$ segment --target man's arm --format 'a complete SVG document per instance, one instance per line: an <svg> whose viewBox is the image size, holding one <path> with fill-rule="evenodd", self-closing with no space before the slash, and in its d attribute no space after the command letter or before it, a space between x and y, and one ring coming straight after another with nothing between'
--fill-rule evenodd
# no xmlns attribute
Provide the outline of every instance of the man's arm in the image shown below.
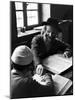
<svg viewBox="0 0 75 100"><path fill-rule="evenodd" d="M66 53L68 57L72 56L72 49L70 45L64 42L57 39L56 40L56 41L59 51L62 51L65 55Z"/></svg>
<svg viewBox="0 0 75 100"><path fill-rule="evenodd" d="M33 58L35 65L35 66L39 64L41 64L42 60L42 59L45 55L46 54L46 50L45 45L43 39L41 35L38 35L32 39L31 48L33 54Z"/></svg>
<svg viewBox="0 0 75 100"><path fill-rule="evenodd" d="M57 39L52 39L51 44L51 48L49 52L50 54L51 55L59 53L63 53L63 55L66 51L68 53L65 53L69 56L67 57L71 57L72 55L72 50L70 45L61 41L60 40L56 38Z"/></svg>

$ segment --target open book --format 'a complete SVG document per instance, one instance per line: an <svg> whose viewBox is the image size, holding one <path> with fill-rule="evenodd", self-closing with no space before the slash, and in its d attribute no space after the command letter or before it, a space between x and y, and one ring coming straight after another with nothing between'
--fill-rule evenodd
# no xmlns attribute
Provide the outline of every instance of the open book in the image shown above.
<svg viewBox="0 0 75 100"><path fill-rule="evenodd" d="M72 57L70 58L66 58L59 54L55 54L57 55L53 55L47 58L43 61L43 65L47 67L47 69L55 74L59 74L70 68L72 65Z"/></svg>
<svg viewBox="0 0 75 100"><path fill-rule="evenodd" d="M69 79L59 75L53 75L52 77L54 82L55 90L55 94L58 95L64 95L72 85L72 81Z"/></svg>

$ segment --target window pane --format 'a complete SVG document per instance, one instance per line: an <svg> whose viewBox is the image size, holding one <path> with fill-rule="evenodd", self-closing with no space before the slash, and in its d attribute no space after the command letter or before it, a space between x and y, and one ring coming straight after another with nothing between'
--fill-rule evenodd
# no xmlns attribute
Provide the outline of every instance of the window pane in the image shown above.
<svg viewBox="0 0 75 100"><path fill-rule="evenodd" d="M15 6L16 10L23 10L23 3L21 2L15 2Z"/></svg>
<svg viewBox="0 0 75 100"><path fill-rule="evenodd" d="M23 27L24 26L23 13L22 11L16 11L17 24L17 27Z"/></svg>
<svg viewBox="0 0 75 100"><path fill-rule="evenodd" d="M34 9L38 9L38 4L32 3L27 3L27 10L28 10L31 9L29 10Z"/></svg>
<svg viewBox="0 0 75 100"><path fill-rule="evenodd" d="M38 24L38 11L27 11L27 23L28 27L29 25L33 25Z"/></svg>

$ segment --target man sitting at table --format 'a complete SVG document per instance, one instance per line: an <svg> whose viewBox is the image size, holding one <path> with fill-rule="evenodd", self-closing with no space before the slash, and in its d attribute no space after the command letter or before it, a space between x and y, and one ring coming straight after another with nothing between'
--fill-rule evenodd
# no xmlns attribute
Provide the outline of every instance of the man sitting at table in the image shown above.
<svg viewBox="0 0 75 100"><path fill-rule="evenodd" d="M43 31L42 29L42 34L35 36L32 40L31 47L34 57L34 63L37 68L36 67L36 71L38 74L42 74L43 71L41 70L44 68L42 64L42 60L47 57L51 55L59 53L64 54L64 57L70 57L72 55L72 51L70 45L68 45L68 44L63 42L59 39L57 38L58 34L62 32L60 28L59 27L57 19L52 18L48 18L47 22L45 22L43 23L44 27Z"/></svg>

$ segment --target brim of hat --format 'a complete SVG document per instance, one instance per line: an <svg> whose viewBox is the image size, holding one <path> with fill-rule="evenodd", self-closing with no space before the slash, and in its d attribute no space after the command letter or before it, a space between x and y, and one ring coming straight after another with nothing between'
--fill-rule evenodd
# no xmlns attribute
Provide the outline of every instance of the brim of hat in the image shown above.
<svg viewBox="0 0 75 100"><path fill-rule="evenodd" d="M41 25L47 25L47 22L42 22Z"/></svg>
<svg viewBox="0 0 75 100"><path fill-rule="evenodd" d="M57 25L55 25L51 23L46 22L42 22L41 24L42 26L45 25L49 25L55 28L60 32L62 32L61 28Z"/></svg>

